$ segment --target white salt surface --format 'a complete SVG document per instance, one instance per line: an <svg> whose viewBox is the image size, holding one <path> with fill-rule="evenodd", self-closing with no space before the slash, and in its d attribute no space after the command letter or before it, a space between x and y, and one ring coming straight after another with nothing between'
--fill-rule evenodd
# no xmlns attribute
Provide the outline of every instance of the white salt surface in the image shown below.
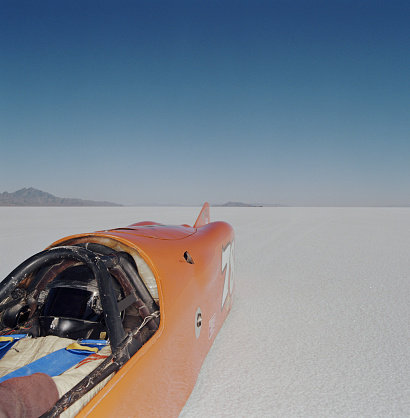
<svg viewBox="0 0 410 418"><path fill-rule="evenodd" d="M195 388L179 417L410 417L409 321L410 269L410 208L211 208L211 220L223 220L232 224L236 234L235 303L203 366ZM59 238L75 233L125 226L137 221L151 220L169 224L193 224L200 208L0 208L0 277L4 277L21 262Z"/></svg>

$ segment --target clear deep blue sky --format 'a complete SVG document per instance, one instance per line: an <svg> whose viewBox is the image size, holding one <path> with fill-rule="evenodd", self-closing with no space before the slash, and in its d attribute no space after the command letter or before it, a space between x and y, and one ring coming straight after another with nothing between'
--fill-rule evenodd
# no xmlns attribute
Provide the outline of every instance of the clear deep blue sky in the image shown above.
<svg viewBox="0 0 410 418"><path fill-rule="evenodd" d="M268 1L250 0L138 0L128 1L80 0L2 0L0 6L0 193L31 186L59 196L111 201L126 204L166 203L177 204L223 203L229 201L299 205L410 205L410 2L391 0L272 0Z"/></svg>

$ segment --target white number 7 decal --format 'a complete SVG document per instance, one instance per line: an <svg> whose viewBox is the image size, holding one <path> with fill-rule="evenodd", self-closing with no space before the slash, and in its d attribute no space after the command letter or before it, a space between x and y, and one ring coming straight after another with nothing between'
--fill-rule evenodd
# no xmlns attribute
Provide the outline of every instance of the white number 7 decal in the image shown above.
<svg viewBox="0 0 410 418"><path fill-rule="evenodd" d="M222 274L224 274L224 284L222 298L222 302L221 309L223 309L224 304L228 295L228 288L229 286L229 291L232 295L233 288L234 276L234 242L228 244L225 248L222 248Z"/></svg>

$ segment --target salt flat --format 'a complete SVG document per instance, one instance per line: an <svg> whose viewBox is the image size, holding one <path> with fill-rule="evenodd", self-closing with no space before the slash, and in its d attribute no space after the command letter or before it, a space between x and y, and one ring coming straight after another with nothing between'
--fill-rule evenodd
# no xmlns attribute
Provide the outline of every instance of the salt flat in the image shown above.
<svg viewBox="0 0 410 418"><path fill-rule="evenodd" d="M235 303L204 364L195 388L179 417L330 417L410 416L409 318L410 272L410 208L211 208L211 220L223 220L233 224L236 234ZM19 263L57 239L70 234L122 226L146 219L170 224L194 223L200 208L4 208L0 210L0 277L4 278Z"/></svg>

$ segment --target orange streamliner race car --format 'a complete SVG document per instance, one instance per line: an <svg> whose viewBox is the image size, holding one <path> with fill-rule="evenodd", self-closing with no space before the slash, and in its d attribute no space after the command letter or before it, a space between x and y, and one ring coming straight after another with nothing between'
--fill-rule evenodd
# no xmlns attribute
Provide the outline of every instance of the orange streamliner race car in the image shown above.
<svg viewBox="0 0 410 418"><path fill-rule="evenodd" d="M167 226L153 222L139 222L127 227L70 236L56 242L19 265L0 285L0 412L8 416L77 416L81 417L178 416L192 391L205 358L232 305L234 277L234 230L226 222L210 222L209 206L206 202L194 225Z"/></svg>

